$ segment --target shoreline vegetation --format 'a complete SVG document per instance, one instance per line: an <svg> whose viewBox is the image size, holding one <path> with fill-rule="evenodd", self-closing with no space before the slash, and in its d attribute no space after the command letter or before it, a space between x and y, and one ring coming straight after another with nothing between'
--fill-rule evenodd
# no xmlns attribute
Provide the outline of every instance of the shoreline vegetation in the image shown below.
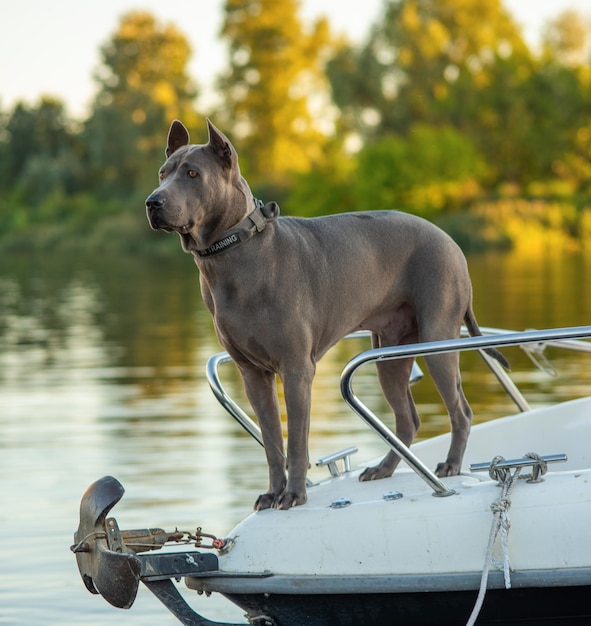
<svg viewBox="0 0 591 626"><path fill-rule="evenodd" d="M513 251L526 252L534 256L551 251L576 252L591 249L591 206L577 210L575 204L567 199L555 200L530 199L515 197L479 201L468 209L437 216L433 221L454 238L466 254L475 254L492 251ZM138 209L116 211L116 203L99 217L89 214L71 219L52 220L5 232L0 238L0 256L40 253L132 255L167 257L180 254L180 247L174 235L151 231L142 208L142 200L131 203Z"/></svg>
<svg viewBox="0 0 591 626"><path fill-rule="evenodd" d="M85 120L72 120L60 99L43 95L36 104L18 102L9 110L0 109L0 255L27 254L32 250L98 254L145 254L165 257L179 252L167 236L149 231L143 208L145 198L156 185L168 128L173 119L182 119L196 144L205 142L205 117L209 117L236 145L242 171L257 198L277 201L284 215L311 217L338 212L397 209L427 218L445 229L468 254L482 251L520 249L536 255L555 249L577 251L591 244L591 22L573 10L564 10L546 24L538 50L531 49L501 0L383 0L382 12L361 43L352 43L334 32L327 16L306 23L297 0L229 0L224 3L221 37L227 45L228 59L215 84L218 102L214 110L200 107L198 77L188 73L192 50L184 33L174 24L160 22L148 11L134 11L122 16L116 29L100 49L100 64L96 72L97 92Z"/></svg>

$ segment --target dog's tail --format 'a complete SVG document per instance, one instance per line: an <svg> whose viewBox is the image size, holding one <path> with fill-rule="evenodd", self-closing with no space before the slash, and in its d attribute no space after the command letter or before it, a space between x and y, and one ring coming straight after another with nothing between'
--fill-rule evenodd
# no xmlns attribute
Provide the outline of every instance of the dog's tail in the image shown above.
<svg viewBox="0 0 591 626"><path fill-rule="evenodd" d="M464 321L470 335L471 336L483 336L471 307L469 307L464 318ZM499 362L507 371L511 370L510 364L501 352L493 348L487 348L483 350L485 352Z"/></svg>

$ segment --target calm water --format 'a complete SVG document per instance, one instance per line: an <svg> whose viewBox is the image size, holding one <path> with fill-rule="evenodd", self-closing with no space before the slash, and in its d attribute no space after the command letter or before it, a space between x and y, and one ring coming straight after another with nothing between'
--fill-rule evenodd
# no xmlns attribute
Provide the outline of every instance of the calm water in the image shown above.
<svg viewBox="0 0 591 626"><path fill-rule="evenodd" d="M180 252L175 262L139 262L128 259L5 259L0 264L0 574L0 624L47 624L100 626L116 623L141 626L178 624L148 591L141 588L137 603L126 613L112 608L83 588L69 547L78 519L78 504L85 487L106 473L119 477L127 493L114 511L122 528L155 526L193 530L197 525L221 537L250 510L257 494L266 487L266 470L262 450L216 405L203 375L206 358L219 349L198 292L198 276L190 258ZM475 310L481 324L520 329L587 324L591 322L591 258L575 255L534 258L495 255L470 258L475 294ZM321 364L316 379L311 440L312 459L352 444L359 445L358 462L383 454L383 446L341 402L337 381L344 362L367 345L358 339L333 349ZM560 373L556 386L545 374L529 368L527 356L515 349L507 352L518 380L534 405L585 393L591 389L591 373L581 356L549 351ZM494 383L477 356L465 355L462 359L465 389L478 421L495 417L512 408L494 389ZM414 388L423 422L422 436L447 430L447 421L429 380ZM212 619L240 620L241 612L222 599L187 595L191 602ZM358 392L378 413L389 415L368 371L359 377ZM240 395L240 385L232 366L227 366L227 387Z"/></svg>

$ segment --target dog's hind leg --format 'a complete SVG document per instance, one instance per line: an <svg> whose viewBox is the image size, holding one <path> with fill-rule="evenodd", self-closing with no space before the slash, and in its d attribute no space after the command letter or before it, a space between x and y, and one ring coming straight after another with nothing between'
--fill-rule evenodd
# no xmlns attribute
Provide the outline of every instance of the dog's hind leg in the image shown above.
<svg viewBox="0 0 591 626"><path fill-rule="evenodd" d="M433 277L440 280L432 282L432 288L426 293L421 293L420 301L416 305L420 341L425 343L460 337L461 323L467 310L471 310L471 287L467 272L460 272L461 268L465 268L464 258L454 277L456 284L454 289L449 289L449 276L444 273L437 274L437 268L433 268ZM451 424L451 442L446 460L437 465L435 472L440 477L451 476L459 474L471 427L472 411L467 401L462 388L460 370L460 356L458 352L425 355L426 365L447 410ZM442 263L441 268L447 267Z"/></svg>
<svg viewBox="0 0 591 626"><path fill-rule="evenodd" d="M286 460L284 450L279 408L276 390L276 379L274 373L258 369L248 365L237 363L242 376L247 396L259 421L269 470L269 488L268 492L259 496L254 505L255 510L271 508L285 488L286 484Z"/></svg>
<svg viewBox="0 0 591 626"><path fill-rule="evenodd" d="M449 415L451 423L451 443L446 461L437 465L436 474L441 477L450 476L459 474L463 457L471 427L472 411L463 392L459 367L459 354L455 352L428 356L425 360L430 373L442 398Z"/></svg>
<svg viewBox="0 0 591 626"><path fill-rule="evenodd" d="M396 424L396 435L405 445L410 446L419 428L420 420L409 386L409 380L414 358L379 362L377 366L378 378L386 399L394 412ZM400 461L400 457L391 449L377 466L367 468L359 477L360 481L374 480L391 476ZM413 334L399 343L411 343L417 339ZM377 342L373 341L375 348Z"/></svg>

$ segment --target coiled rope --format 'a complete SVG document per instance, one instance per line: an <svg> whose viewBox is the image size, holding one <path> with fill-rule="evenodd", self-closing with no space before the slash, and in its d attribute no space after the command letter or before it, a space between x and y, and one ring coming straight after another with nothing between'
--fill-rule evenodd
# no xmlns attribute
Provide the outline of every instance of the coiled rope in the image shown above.
<svg viewBox="0 0 591 626"><path fill-rule="evenodd" d="M508 513L511 503L510 496L516 480L519 475L521 468L516 468L513 474L509 469L495 467L505 458L498 456L492 460L489 472L491 479L496 480L500 483L502 489L501 494L490 506L493 517L478 596L475 604L466 626L474 626L483 604L486 593L489 573L491 565L503 570L506 590L511 588L510 571L511 567L508 552L507 542L510 525L510 521ZM495 541L500 532L500 537L503 562L499 563L492 553Z"/></svg>
<svg viewBox="0 0 591 626"><path fill-rule="evenodd" d="M486 593L490 567L494 566L503 571L505 588L510 590L511 586L510 570L511 566L509 558L507 541L510 528L510 521L508 513L511 503L510 495L517 479L525 479L533 483L540 482L541 478L547 471L547 463L545 459L536 453L528 453L523 456L532 459L532 469L531 474L519 475L523 466L498 467L500 463L505 460L502 456L495 457L490 464L489 475L492 480L497 480L502 489L501 494L490 506L493 517L478 596L475 604L466 626L474 626L483 604ZM500 533L500 539L503 562L501 564L492 554L495 541Z"/></svg>

